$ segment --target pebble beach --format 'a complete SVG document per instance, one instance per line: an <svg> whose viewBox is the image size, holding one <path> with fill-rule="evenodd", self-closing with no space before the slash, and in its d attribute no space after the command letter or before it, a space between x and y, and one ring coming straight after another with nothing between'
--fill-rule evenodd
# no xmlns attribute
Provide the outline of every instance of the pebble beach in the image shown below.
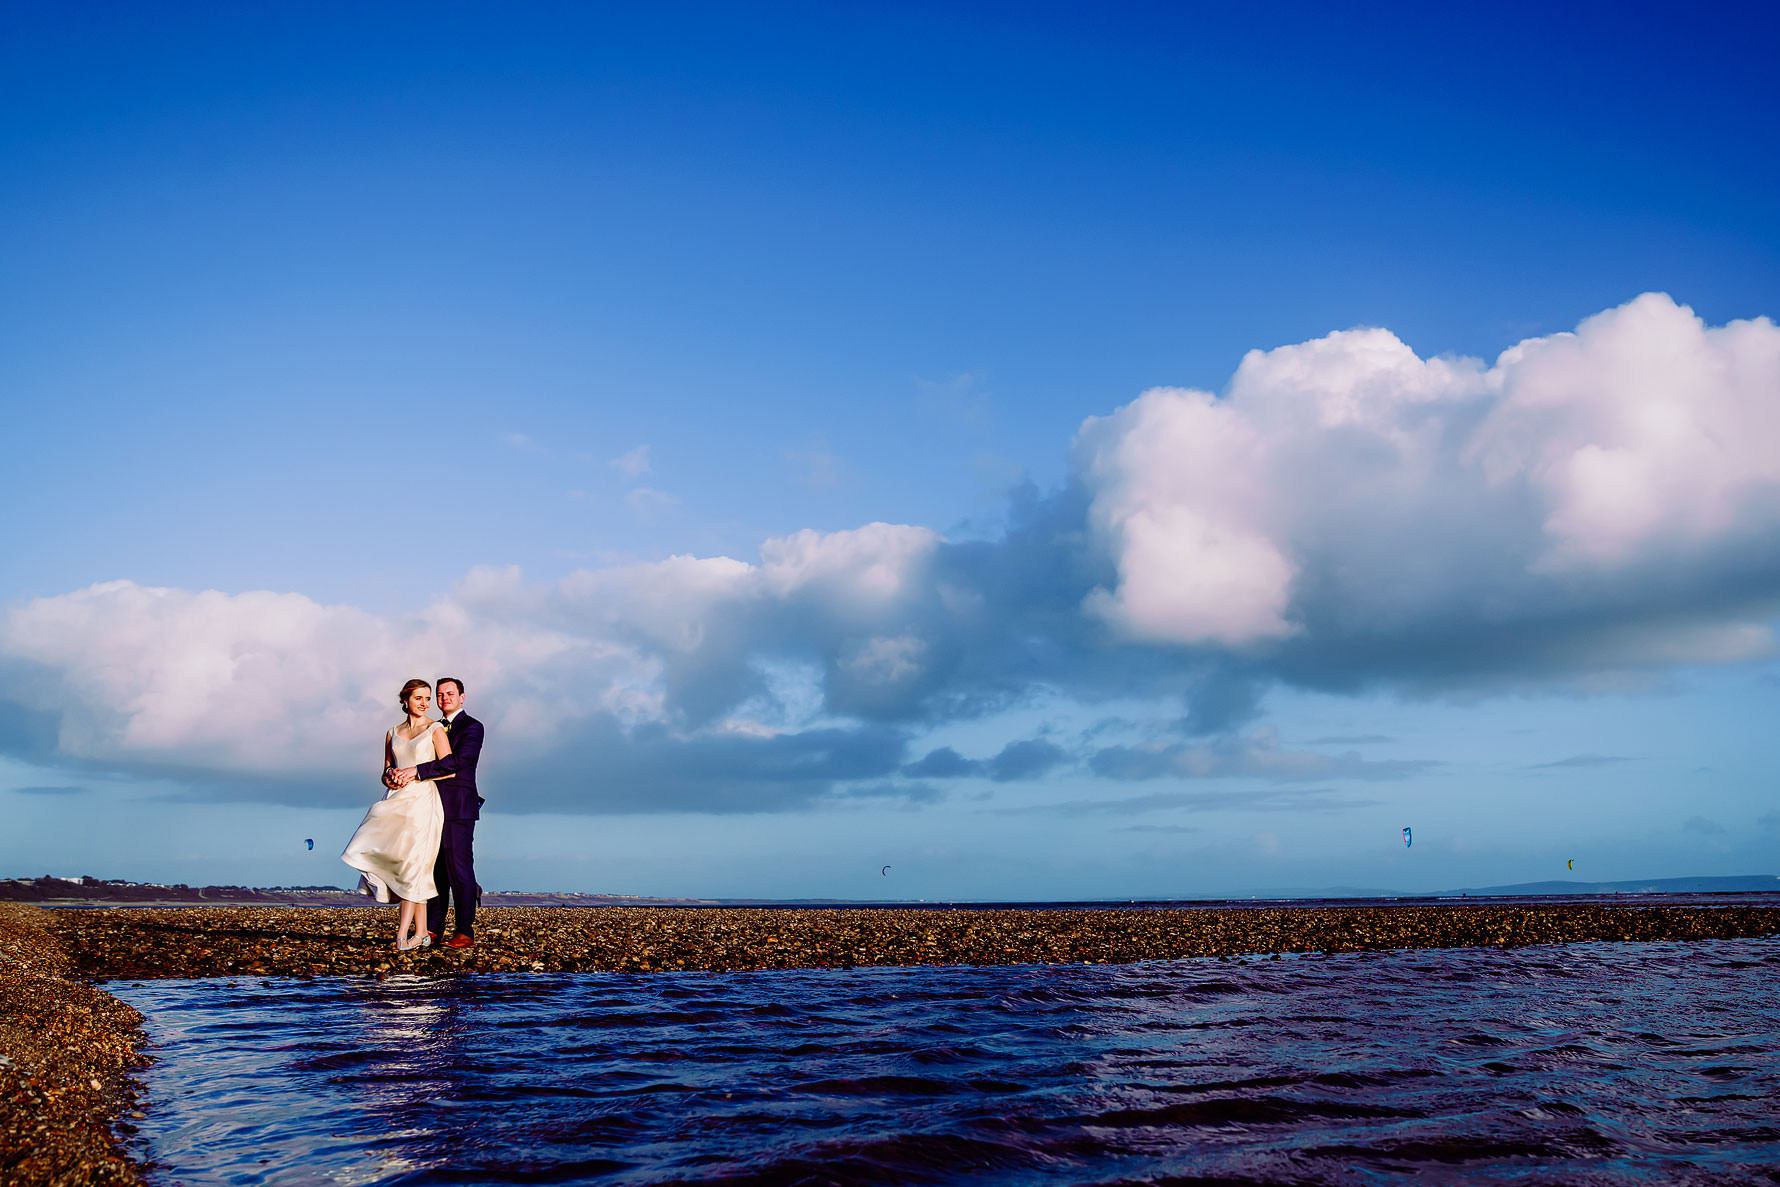
<svg viewBox="0 0 1780 1187"><path fill-rule="evenodd" d="M253 975L303 977L413 973L428 975L611 971L717 971L882 966L1104 963L1260 954L1748 937L1780 931L1780 907L1720 908L1542 905L1092 910L1051 909L487 908L478 913L476 946L465 951L437 947L406 953L392 951L395 908L226 907L59 911L54 919L78 975L95 980Z"/></svg>
<svg viewBox="0 0 1780 1187"><path fill-rule="evenodd" d="M114 1127L127 1123L135 1103L130 1073L144 1065L139 1013L75 975L52 913L28 906L0 902L0 1182L8 1184L130 1184L141 1182L137 1167L120 1148Z"/></svg>
<svg viewBox="0 0 1780 1187"><path fill-rule="evenodd" d="M69 1184L138 1182L138 1170L118 1143L137 1109L130 1073L144 1064L139 1014L96 986L110 980L501 975L536 972L658 972L844 968L879 966L1118 964L1189 957L1247 959L1291 953L1331 953L1444 948L1503 948L1601 941L1690 941L1780 935L1780 906L1700 907L1533 904L1110 910L1051 909L487 908L479 913L475 947L399 954L389 948L395 908L216 907L49 910L0 902L0 1182Z"/></svg>

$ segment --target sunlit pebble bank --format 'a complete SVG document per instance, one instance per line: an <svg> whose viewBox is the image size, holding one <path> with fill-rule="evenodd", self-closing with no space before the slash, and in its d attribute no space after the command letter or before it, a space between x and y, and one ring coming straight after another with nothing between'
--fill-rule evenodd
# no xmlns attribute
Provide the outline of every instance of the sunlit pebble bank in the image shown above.
<svg viewBox="0 0 1780 1187"><path fill-rule="evenodd" d="M394 909L226 907L65 911L53 913L78 973L91 979L488 973L563 971L715 971L882 966L1118 963L1177 958L1452 947L1499 947L1598 941L1690 940L1780 934L1780 907L1413 906L1186 910L928 910L635 908L556 909L539 907L487 908L477 915L477 944L469 950L429 949L402 955L391 950Z"/></svg>
<svg viewBox="0 0 1780 1187"><path fill-rule="evenodd" d="M33 907L0 903L0 1184L138 1184L138 1171L118 1147L111 1127L133 1110L130 1071L142 1065L140 1015L128 1006L77 979L49 914Z"/></svg>

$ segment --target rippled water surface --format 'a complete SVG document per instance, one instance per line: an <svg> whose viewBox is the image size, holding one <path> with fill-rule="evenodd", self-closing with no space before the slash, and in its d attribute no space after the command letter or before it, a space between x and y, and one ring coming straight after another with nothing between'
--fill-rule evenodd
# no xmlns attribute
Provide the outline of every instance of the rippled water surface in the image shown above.
<svg viewBox="0 0 1780 1187"><path fill-rule="evenodd" d="M1405 1180L1566 1183L1780 1181L1780 939L1682 944L1598 944L1503 951L1420 951L1241 961L1191 960L1128 966L909 969L666 975L537 975L503 979L115 983L106 987L145 1012L158 1061L146 1075L149 1103L139 1136L162 1184L336 1183L1372 1183Z"/></svg>

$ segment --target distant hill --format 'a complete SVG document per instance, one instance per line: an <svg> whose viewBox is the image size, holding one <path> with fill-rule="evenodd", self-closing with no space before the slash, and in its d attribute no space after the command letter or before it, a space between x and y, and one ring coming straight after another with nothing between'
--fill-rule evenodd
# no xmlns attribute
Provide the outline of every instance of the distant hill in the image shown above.
<svg viewBox="0 0 1780 1187"><path fill-rule="evenodd" d="M1697 894L1780 893L1780 875L1749 875L1720 877L1708 876L1604 882L1550 881L1418 892L1377 888L1336 887L1314 888L1263 888L1236 895L1232 899L1379 899L1468 897L1571 896L1626 894Z"/></svg>
<svg viewBox="0 0 1780 1187"><path fill-rule="evenodd" d="M67 878L46 875L34 879L0 879L0 901L66 905L90 903L125 905L175 904L312 905L331 902L348 903L361 898L337 887L299 887L260 889L237 886L192 887L185 884L144 884L118 880L102 880L87 876Z"/></svg>
<svg viewBox="0 0 1780 1187"><path fill-rule="evenodd" d="M1447 894L1462 893L1473 896L1643 894L1700 893L1733 893L1780 892L1780 875L1749 875L1745 876L1715 877L1708 876L1604 882L1547 881L1478 888L1464 888Z"/></svg>
<svg viewBox="0 0 1780 1187"><path fill-rule="evenodd" d="M350 906L373 905L363 894L332 886L272 887L166 885L44 875L35 879L0 879L0 900L56 906L105 905L251 905ZM1214 903L1253 900L1383 900L1468 897L1481 898L1525 896L1566 897L1605 895L1780 893L1780 875L1753 875L1591 882L1553 881L1423 892L1354 887L1257 889L1223 898L1141 899L1145 905L1194 902ZM857 901L826 899L777 900L761 899L694 899L565 892L484 891L483 906L698 906L857 907L862 908L968 906L1124 906L1125 900L1015 904L996 900L974 900L968 903Z"/></svg>
<svg viewBox="0 0 1780 1187"><path fill-rule="evenodd" d="M374 905L367 896L335 886L270 887L214 886L194 887L184 884L146 884L117 880L102 880L87 876L68 878L46 875L31 879L0 879L0 901L25 902L53 906L104 905L193 905L208 904L330 906ZM483 892L483 906L614 906L715 905L715 900L684 899L572 893Z"/></svg>

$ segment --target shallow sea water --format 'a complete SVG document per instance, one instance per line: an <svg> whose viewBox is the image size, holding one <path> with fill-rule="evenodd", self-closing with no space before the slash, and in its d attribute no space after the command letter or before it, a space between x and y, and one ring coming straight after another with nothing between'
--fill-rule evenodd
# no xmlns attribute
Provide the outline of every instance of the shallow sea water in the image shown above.
<svg viewBox="0 0 1780 1187"><path fill-rule="evenodd" d="M144 1012L157 1061L145 1075L148 1104L136 1140L158 1184L774 1183L839 1184L1385 1183L1405 1180L1574 1184L1780 1182L1780 939L1155 962L1123 966L1022 966L645 975L588 974L456 979L108 983L107 989Z"/></svg>

